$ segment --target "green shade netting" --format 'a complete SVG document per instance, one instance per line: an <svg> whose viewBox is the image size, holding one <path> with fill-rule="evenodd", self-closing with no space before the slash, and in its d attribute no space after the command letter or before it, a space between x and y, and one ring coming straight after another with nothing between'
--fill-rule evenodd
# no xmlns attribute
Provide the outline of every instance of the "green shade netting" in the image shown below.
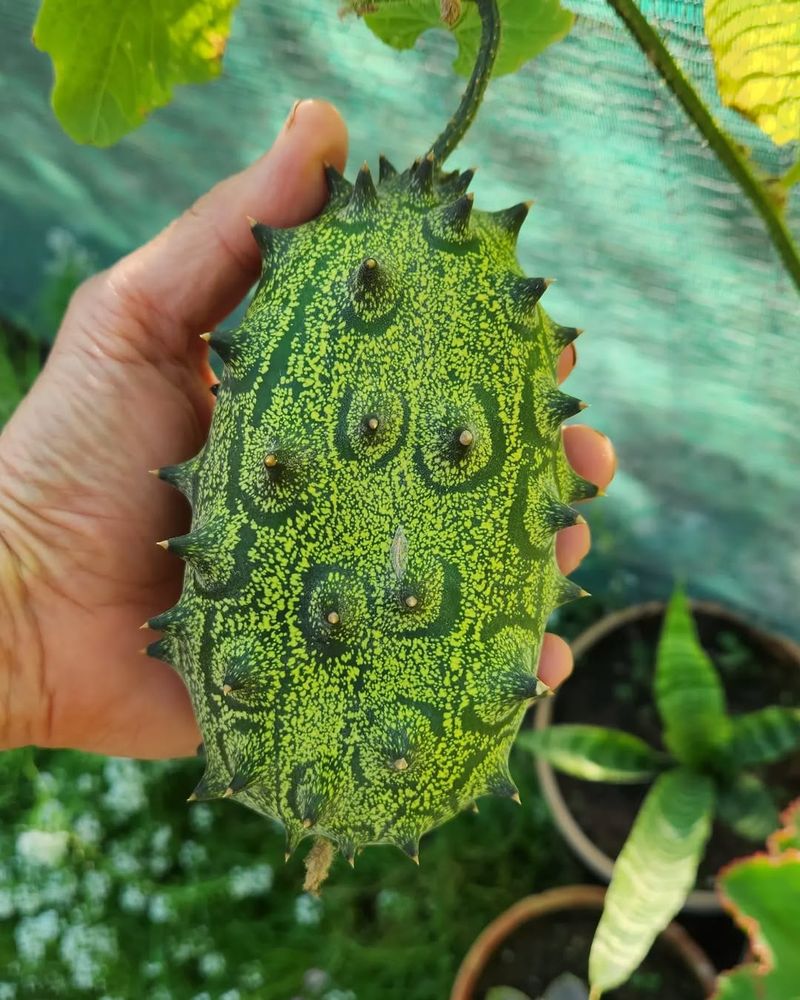
<svg viewBox="0 0 800 1000"><path fill-rule="evenodd" d="M578 18L572 33L517 75L493 82L477 123L451 162L453 166L481 165L474 186L479 207L498 208L532 197L537 203L521 237L520 256L527 273L558 277L544 304L557 321L588 328L579 345L581 364L570 389L591 402L590 421L615 439L621 465L612 493L590 513L597 547L583 581L601 592L610 578L623 582L628 599L665 593L672 575L682 576L693 590L739 606L797 635L800 586L800 432L800 297L785 274L761 222L619 23L601 0L569 0ZM269 145L295 97L324 95L339 105L351 126L351 166L382 151L401 165L423 152L457 103L463 83L449 71L455 43L441 32L427 35L412 52L398 54L380 44L358 20L337 18L337 0L242 0L219 81L206 86L179 89L175 102L111 150L76 147L61 131L49 110L50 61L30 45L35 3L5 4L0 52L2 117L6 139L0 169L3 244L0 267L4 308L24 315L42 282L47 232L67 228L105 264L147 238L216 180L247 163ZM643 3L643 9L729 130L752 151L758 164L772 173L784 172L799 155L797 147L776 148L755 127L719 107L699 1ZM795 196L789 223L800 236L800 197Z"/></svg>

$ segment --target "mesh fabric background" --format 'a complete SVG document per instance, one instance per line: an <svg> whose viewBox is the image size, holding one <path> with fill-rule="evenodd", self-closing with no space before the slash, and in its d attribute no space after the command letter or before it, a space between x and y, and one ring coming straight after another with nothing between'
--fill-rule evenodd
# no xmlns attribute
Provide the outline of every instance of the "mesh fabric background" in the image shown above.
<svg viewBox="0 0 800 1000"><path fill-rule="evenodd" d="M579 345L581 363L569 390L590 400L590 421L615 438L621 465L613 490L590 514L598 544L582 580L600 591L610 576L624 580L630 598L665 593L676 573L696 592L724 599L798 635L800 437L796 415L800 383L800 300L764 234L763 225L603 1L566 0L579 17L572 33L516 76L493 82L476 124L450 165L481 165L474 187L479 207L498 208L532 196L537 203L521 239L520 254L528 273L558 277L544 304L557 321L588 328ZM0 162L0 209L2 216L1 290L6 308L25 312L40 286L46 233L54 226L69 229L106 264L151 235L206 188L266 149L296 96L327 96L343 110L351 129L351 166L382 151L402 165L423 151L456 105L463 84L449 69L454 43L443 33L429 34L412 53L394 54L355 20L339 21L336 0L243 0L235 20L222 78L208 86L178 89L175 102L111 150L76 147L60 130L48 106L50 61L29 44L36 3L5 1L0 42L0 108L7 140ZM641 5L698 87L714 101L714 72L702 28L702 2L674 0ZM770 173L788 169L798 148L775 149L757 128L719 108L724 123ZM794 233L800 235L797 195L789 217Z"/></svg>

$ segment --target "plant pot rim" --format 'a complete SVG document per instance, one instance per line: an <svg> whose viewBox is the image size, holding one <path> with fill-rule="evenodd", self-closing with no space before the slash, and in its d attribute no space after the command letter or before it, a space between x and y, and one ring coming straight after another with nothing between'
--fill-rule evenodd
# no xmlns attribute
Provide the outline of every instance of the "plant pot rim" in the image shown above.
<svg viewBox="0 0 800 1000"><path fill-rule="evenodd" d="M610 882L615 861L597 847L578 824L566 803L559 786L555 771L549 763L537 757L535 763L538 779L544 796L560 831L572 849L591 871L606 882ZM609 634L633 622L663 614L667 606L666 601L652 601L634 605L606 615L583 632L570 644L575 662L590 649ZM690 600L692 610L719 618L782 650L794 659L800 669L800 646L789 639L756 626L729 608L717 602ZM686 912L703 913L723 912L716 891L705 889L693 889L681 910ZM535 708L534 729L543 730L552 720L557 695L540 701Z"/></svg>
<svg viewBox="0 0 800 1000"><path fill-rule="evenodd" d="M550 889L521 899L493 920L476 938L460 965L449 1000L475 1000L474 991L481 975L491 957L511 933L522 924L552 912L576 909L595 910L602 908L606 890L603 886L576 884ZM668 942L682 958L686 966L694 975L708 997L715 987L716 971L705 953L684 928L674 922L669 924L659 936Z"/></svg>

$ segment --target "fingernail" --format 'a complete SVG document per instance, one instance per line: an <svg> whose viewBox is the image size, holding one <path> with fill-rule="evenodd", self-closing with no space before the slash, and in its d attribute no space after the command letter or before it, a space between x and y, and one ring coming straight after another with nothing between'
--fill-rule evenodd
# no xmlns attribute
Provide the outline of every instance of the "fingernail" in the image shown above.
<svg viewBox="0 0 800 1000"><path fill-rule="evenodd" d="M288 132L294 125L299 110L302 105L311 103L311 99L300 99L295 100L286 118L282 127L282 132Z"/></svg>

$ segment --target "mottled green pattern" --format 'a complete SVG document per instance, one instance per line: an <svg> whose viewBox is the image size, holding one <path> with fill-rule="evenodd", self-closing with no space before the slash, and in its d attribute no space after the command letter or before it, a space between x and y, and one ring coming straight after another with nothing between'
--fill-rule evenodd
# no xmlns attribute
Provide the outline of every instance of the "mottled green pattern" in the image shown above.
<svg viewBox="0 0 800 1000"><path fill-rule="evenodd" d="M265 257L263 279L240 329L210 341L226 363L208 444L192 462L160 473L190 496L194 511L192 534L169 544L188 564L181 602L150 624L166 633L153 652L174 663L188 686L205 741L207 770L196 796L228 795L285 823L290 849L308 834L329 836L349 858L366 843L395 843L415 857L420 836L485 793L516 795L506 761L524 712L541 688L536 677L539 644L550 610L582 592L559 574L554 558L554 533L578 518L568 504L596 492L565 464L559 425L581 405L556 389L556 358L578 331L555 326L536 303L547 282L522 277L513 249L527 206L495 214L474 211L466 189L472 174L441 174L430 156L398 176L384 160L377 190L364 167L353 187L330 169L331 202L319 218L293 230L253 229Z"/></svg>

